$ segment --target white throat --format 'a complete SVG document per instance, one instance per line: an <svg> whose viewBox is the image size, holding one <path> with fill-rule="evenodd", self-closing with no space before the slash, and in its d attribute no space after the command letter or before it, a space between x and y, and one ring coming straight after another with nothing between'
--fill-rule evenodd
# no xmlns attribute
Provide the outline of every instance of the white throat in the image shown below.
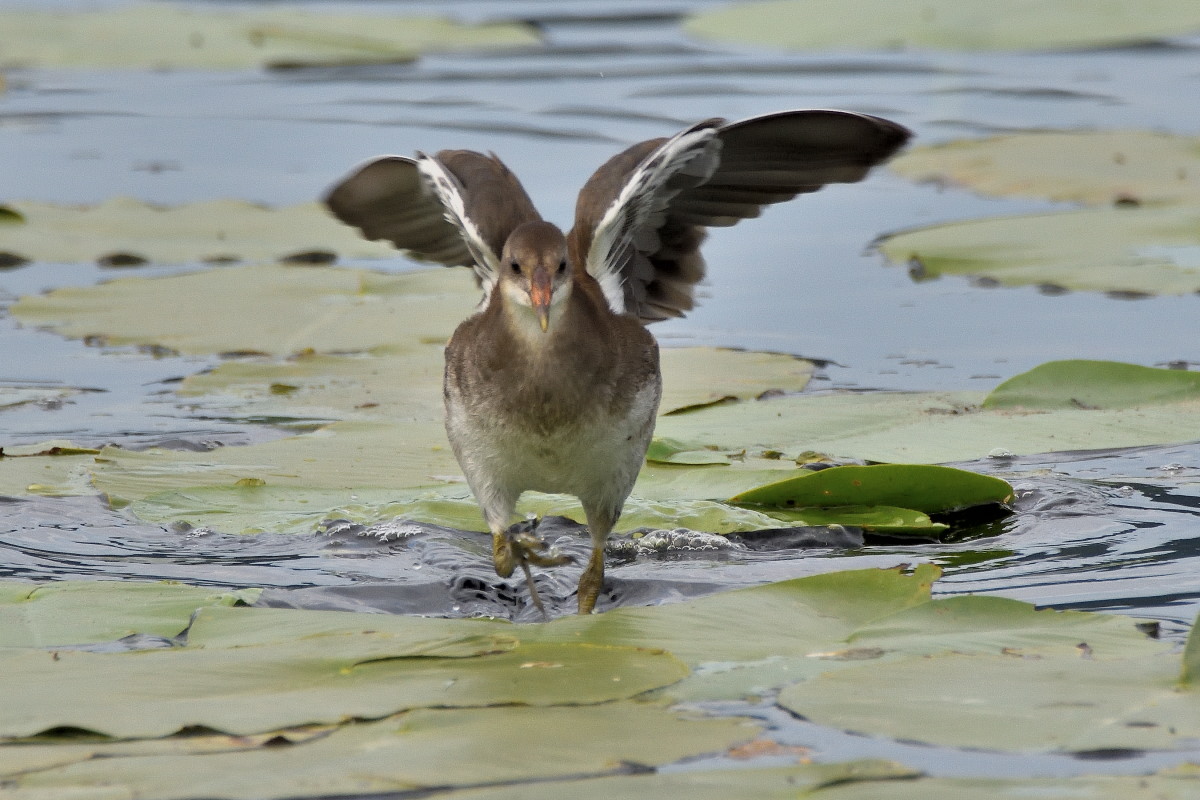
<svg viewBox="0 0 1200 800"><path fill-rule="evenodd" d="M528 293L513 283L509 282L501 282L500 288L504 295L504 311L511 330L532 349L538 349L544 347L549 343L551 335L564 314L567 302L572 290L572 283L566 282L555 289L551 297L547 330L543 331L537 314L532 306Z"/></svg>

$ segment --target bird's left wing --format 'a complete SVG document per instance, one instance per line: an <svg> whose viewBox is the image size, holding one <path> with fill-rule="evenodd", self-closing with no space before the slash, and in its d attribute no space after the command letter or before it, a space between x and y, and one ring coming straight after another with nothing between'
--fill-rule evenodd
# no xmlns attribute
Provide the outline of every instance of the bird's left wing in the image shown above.
<svg viewBox="0 0 1200 800"><path fill-rule="evenodd" d="M733 123L709 119L672 138L647 141L634 146L610 160L596 172L580 194L572 236L577 252L586 255L587 270L598 280L613 311L636 314L644 323L681 315L692 307L694 286L703 278L705 266L699 248L708 226L728 226L760 214L763 207L818 190L826 184L857 181L901 148L911 134L901 126L875 116L832 110L797 110L764 115Z"/></svg>

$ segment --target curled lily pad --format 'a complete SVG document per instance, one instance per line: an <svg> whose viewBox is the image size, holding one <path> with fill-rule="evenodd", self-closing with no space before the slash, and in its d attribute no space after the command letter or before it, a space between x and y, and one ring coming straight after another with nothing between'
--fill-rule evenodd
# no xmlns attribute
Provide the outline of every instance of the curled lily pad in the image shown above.
<svg viewBox="0 0 1200 800"><path fill-rule="evenodd" d="M873 0L855 5L856 13L849 18L837 0L771 0L742 3L701 12L687 21L685 29L694 36L721 41L801 50L822 49L879 49L922 48L956 50L1056 50L1131 44L1179 36L1200 29L1200 10L1189 0L1156 0L1134 4L1126 0L1094 0L1083 5L1073 0L1053 0L1016 7L1006 3L966 3L955 0Z"/></svg>
<svg viewBox="0 0 1200 800"><path fill-rule="evenodd" d="M983 407L991 409L1018 408L1030 410L1047 409L1109 409L1130 408L1189 400L1200 401L1200 373L1181 370L1161 369L1117 362L1081 360L1047 362L1002 383L984 400Z"/></svg>
<svg viewBox="0 0 1200 800"><path fill-rule="evenodd" d="M883 238L879 250L893 263L909 265L910 271L920 279L931 279L947 273L986 278L1004 286L1034 285L1066 289L1140 295L1179 295L1200 292L1200 204L1102 208L1056 213L983 219L945 224L902 232Z"/></svg>
<svg viewBox="0 0 1200 800"><path fill-rule="evenodd" d="M1200 139L1147 131L1043 131L953 142L915 148L893 160L888 168L915 181L949 183L991 195L1030 197L1095 205L1176 202L1200 202Z"/></svg>
<svg viewBox="0 0 1200 800"><path fill-rule="evenodd" d="M528 27L520 24L462 25L446 19L386 16L378 14L346 15L322 14L296 8L274 7L231 11L199 10L165 3L121 6L84 11L7 10L0 13L0 66L143 68L242 69L256 67L410 61L424 51L536 44L538 36Z"/></svg>
<svg viewBox="0 0 1200 800"><path fill-rule="evenodd" d="M909 508L928 513L944 512L990 503L1006 503L1012 500L1012 487L1003 479L948 467L924 465L880 464L867 466L841 466L812 471L738 494L729 501L740 504L790 508L881 505Z"/></svg>

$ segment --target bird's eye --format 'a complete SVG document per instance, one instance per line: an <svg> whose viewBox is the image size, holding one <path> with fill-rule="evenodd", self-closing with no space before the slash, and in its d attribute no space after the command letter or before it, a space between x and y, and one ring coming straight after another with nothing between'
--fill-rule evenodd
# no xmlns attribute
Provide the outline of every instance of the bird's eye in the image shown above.
<svg viewBox="0 0 1200 800"><path fill-rule="evenodd" d="M557 273L561 274L565 273L567 264L565 260L561 260L558 266Z"/></svg>
<svg viewBox="0 0 1200 800"><path fill-rule="evenodd" d="M519 274L521 270L519 262L515 260L511 262L510 267L514 274Z"/></svg>

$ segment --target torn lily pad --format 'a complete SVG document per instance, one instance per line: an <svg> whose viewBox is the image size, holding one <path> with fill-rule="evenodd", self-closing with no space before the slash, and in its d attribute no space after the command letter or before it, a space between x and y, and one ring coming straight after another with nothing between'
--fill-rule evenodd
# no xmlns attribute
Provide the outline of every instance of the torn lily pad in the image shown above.
<svg viewBox="0 0 1200 800"><path fill-rule="evenodd" d="M717 41L800 50L862 50L935 49L974 51L1009 50L1065 50L1137 44L1174 38L1200 29L1200 9L1190 0L1152 0L1137 4L1124 0L1053 0L1023 4L963 2L956 0L873 0L855 5L855 14L847 17L844 6L835 0L771 0L720 7L695 14L684 26L690 35Z"/></svg>
<svg viewBox="0 0 1200 800"><path fill-rule="evenodd" d="M0 67L179 69L246 69L258 67L288 67L412 61L420 52L535 45L539 38L529 26L518 24L466 25L440 18L367 14L355 15L316 13L306 8L271 7L230 10L195 9L163 2L76 11L4 10L0 14Z"/></svg>
<svg viewBox="0 0 1200 800"><path fill-rule="evenodd" d="M1015 196L1094 205L1184 203L1200 203L1200 139L1149 131L1040 131L918 147L906 152L888 164L890 169L914 181L954 185L990 195Z"/></svg>
<svg viewBox="0 0 1200 800"><path fill-rule="evenodd" d="M881 240L879 249L893 264L906 264L918 279L932 279L948 273L984 278L1005 286L1041 286L1046 288L1107 292L1122 295L1182 295L1200 292L1200 203L1182 205L1102 208L1046 214L991 218L944 224L892 234Z"/></svg>

